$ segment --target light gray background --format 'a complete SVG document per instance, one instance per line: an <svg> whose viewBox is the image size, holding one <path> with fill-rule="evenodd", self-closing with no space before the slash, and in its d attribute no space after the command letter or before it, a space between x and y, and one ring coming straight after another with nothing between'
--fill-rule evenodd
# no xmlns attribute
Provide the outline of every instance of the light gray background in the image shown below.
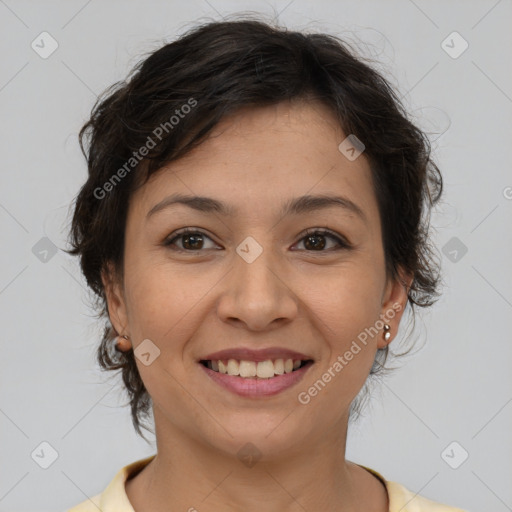
<svg viewBox="0 0 512 512"><path fill-rule="evenodd" d="M43 236L65 249L69 206L87 174L76 136L99 93L128 72L144 53L160 46L196 23L247 10L279 16L279 21L292 28L328 31L357 42L362 53L379 61L422 126L431 132L436 159L445 177L445 200L433 218L439 250L455 236L469 249L456 263L442 255L446 286L442 299L419 324L419 346L425 345L382 385L360 423L350 429L347 458L371 467L429 498L478 512L512 511L512 393L510 320L512 311L511 220L512 205L511 140L512 85L511 58L512 1L260 1L194 0L182 1L29 1L0 0L0 30L2 61L0 72L1 144L0 220L1 224L0 281L1 347L0 398L0 511L61 511L103 490L122 466L156 452L134 433L119 381L97 371L93 356L101 332L87 304L86 288L75 260L60 250L44 263L31 250ZM30 45L43 30L49 32L60 46L48 59L42 59ZM42 469L30 456L43 440L55 448L59 458L47 469ZM454 440L470 455L458 469L451 469L440 454ZM455 30L469 43L469 48L455 60L440 45ZM456 462L462 453L459 448L449 453Z"/></svg>

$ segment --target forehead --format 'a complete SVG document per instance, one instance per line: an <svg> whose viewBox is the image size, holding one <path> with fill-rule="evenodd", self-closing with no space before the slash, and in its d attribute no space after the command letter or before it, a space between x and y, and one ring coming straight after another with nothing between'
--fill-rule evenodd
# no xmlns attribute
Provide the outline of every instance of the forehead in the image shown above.
<svg viewBox="0 0 512 512"><path fill-rule="evenodd" d="M212 130L207 139L187 155L156 172L137 194L134 202L139 206L140 213L144 215L167 196L176 193L216 198L231 207L231 211L240 214L272 209L280 211L283 203L297 196L339 193L361 206L370 217L376 213L376 202L374 197L370 167L364 154L352 161L346 158L337 148L346 136L333 114L325 105L315 102L309 103L296 101L258 108L244 108L225 118Z"/></svg>

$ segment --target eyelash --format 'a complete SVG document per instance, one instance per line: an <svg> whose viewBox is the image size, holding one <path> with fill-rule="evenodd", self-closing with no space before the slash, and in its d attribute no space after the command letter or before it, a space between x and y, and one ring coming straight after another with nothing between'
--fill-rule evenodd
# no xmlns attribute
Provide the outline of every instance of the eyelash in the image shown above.
<svg viewBox="0 0 512 512"><path fill-rule="evenodd" d="M351 249L352 247L345 239L324 228L310 228L301 234L300 237L299 242L310 236L314 235L318 236L318 235L333 239L340 246L336 250ZM211 239L207 234L199 230L190 228L185 228L172 234L172 238L169 238L164 241L163 245L170 248L176 240L186 235L192 235L190 234L199 235ZM204 249L192 250L177 248L172 248L172 250L180 252L192 253L204 252ZM332 252L333 249L323 250L319 251L307 250L303 249L307 252L313 253Z"/></svg>

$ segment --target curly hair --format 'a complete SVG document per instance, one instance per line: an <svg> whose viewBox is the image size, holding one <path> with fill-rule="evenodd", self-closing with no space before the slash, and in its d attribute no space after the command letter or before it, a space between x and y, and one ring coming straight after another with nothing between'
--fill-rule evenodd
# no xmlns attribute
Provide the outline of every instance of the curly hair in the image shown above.
<svg viewBox="0 0 512 512"><path fill-rule="evenodd" d="M442 194L442 176L430 156L431 148L427 136L413 124L399 98L387 80L352 49L348 43L332 35L292 31L254 18L233 21L211 22L196 27L174 41L153 52L137 64L125 80L115 83L99 97L79 135L80 146L88 165L88 178L76 197L70 233L71 254L79 256L82 271L95 296L98 316L105 319L104 335L97 351L97 360L103 370L120 370L130 401L132 421L137 432L142 436L140 427L149 416L151 400L138 372L133 352L115 353L112 342L118 334L109 322L106 295L101 276L104 269L112 266L120 280L123 275L123 251L128 204L133 191L163 166L183 156L201 143L222 119L242 107L259 107L295 99L316 99L331 109L345 134L352 134L365 143L365 155L369 162L381 221L386 270L389 276L400 280L400 268L414 277L408 291L408 303L414 315L414 306L428 307L437 299L440 280L439 262L429 240L430 212ZM370 376L382 373L389 353L387 347L377 352ZM353 402L351 413L359 408Z"/></svg>

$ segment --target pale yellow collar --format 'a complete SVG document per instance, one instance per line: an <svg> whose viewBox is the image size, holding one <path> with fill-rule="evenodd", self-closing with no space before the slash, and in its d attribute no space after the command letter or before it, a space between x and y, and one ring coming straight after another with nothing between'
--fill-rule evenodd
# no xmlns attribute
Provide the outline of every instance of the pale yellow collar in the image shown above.
<svg viewBox="0 0 512 512"><path fill-rule="evenodd" d="M156 454L134 462L122 468L102 493L90 499L102 512L135 512L131 504L128 499L125 488L125 484L128 478L141 470L154 459ZM365 466L360 466L367 470L378 478L385 484L389 498L389 512L465 512L463 510L442 505L432 501L413 493L400 484L392 481L387 481L381 474L374 470ZM76 512L86 511L88 509L77 509ZM74 508L68 512L74 512Z"/></svg>

